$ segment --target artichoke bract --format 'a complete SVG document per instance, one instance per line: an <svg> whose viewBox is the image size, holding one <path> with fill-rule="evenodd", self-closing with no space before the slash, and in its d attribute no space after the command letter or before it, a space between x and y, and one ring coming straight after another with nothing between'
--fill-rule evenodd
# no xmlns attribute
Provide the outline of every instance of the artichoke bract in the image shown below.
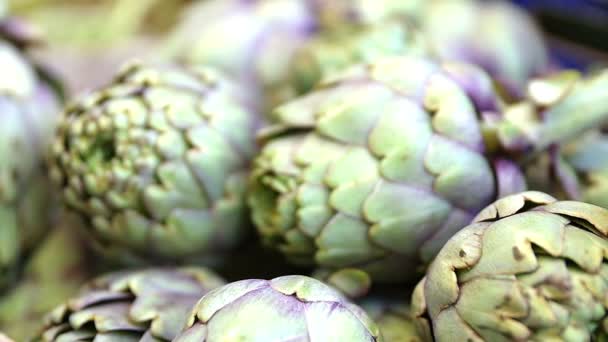
<svg viewBox="0 0 608 342"><path fill-rule="evenodd" d="M430 262L445 242L457 231L470 222L477 212L500 196L524 190L525 184L517 166L507 159L492 156L485 143L478 112L499 110L490 79L477 67L459 64L437 65L420 57L384 58L370 64L358 65L321 83L313 92L280 106L274 112L276 123L261 133L262 150L255 160L250 180L249 202L253 218L264 243L281 251L294 263L337 269L352 267L367 271L375 281L391 282L415 279L426 263Z"/></svg>
<svg viewBox="0 0 608 342"><path fill-rule="evenodd" d="M192 64L200 64L211 65L219 68L249 87L249 91L257 93L259 98L266 97L269 107L292 94L280 94L287 89L283 86L287 78L290 57L298 46L302 44L316 29L316 20L307 0L211 0L198 3L185 10L185 16L169 40L169 54L182 61ZM259 107L265 105L258 102Z"/></svg>
<svg viewBox="0 0 608 342"><path fill-rule="evenodd" d="M463 0L440 0L430 1L422 21L422 27L434 51L441 59L467 62L480 65L494 77L505 89L507 93L516 98L522 96L528 79L549 71L549 59L548 52L541 33L533 21L525 12L509 2L482 2Z"/></svg>
<svg viewBox="0 0 608 342"><path fill-rule="evenodd" d="M24 49L38 40L33 31L24 23L12 18L0 18L0 104L0 289L6 287L13 279L23 256L27 254L35 247L52 225L54 213L45 163L45 153L50 141L60 107L60 98L42 70L29 59Z"/></svg>
<svg viewBox="0 0 608 342"><path fill-rule="evenodd" d="M417 327L427 336L433 335L436 341L516 341L532 340L589 341L606 334L608 327L608 239L608 210L587 203L572 201L558 201L548 195L538 192L526 192L505 197L481 211L472 224L463 229L448 241L428 270L425 278L419 283L412 297L413 312L417 317Z"/></svg>
<svg viewBox="0 0 608 342"><path fill-rule="evenodd" d="M348 341L382 341L377 326L359 307L349 302L338 292L319 281L303 276L285 276L269 280L244 280L232 283L211 291L197 303L185 330L174 341L179 342L226 341L230 340L256 342L271 341L309 341L313 342Z"/></svg>
<svg viewBox="0 0 608 342"><path fill-rule="evenodd" d="M190 68L151 66L134 63L127 66L108 86L81 98L68 105L60 122L52 148L51 177L60 186L65 204L85 220L97 248L125 262L178 262L186 259L217 255L233 248L244 238L249 228L244 195L248 167L255 148L254 137L257 118L245 103L241 89L212 69L204 67Z"/></svg>
<svg viewBox="0 0 608 342"><path fill-rule="evenodd" d="M42 331L35 341L74 341L78 340L131 341L172 341L184 326L191 310L199 298L211 290L223 285L223 280L208 269L198 268L184 268L170 269L158 268L135 271L116 272L94 279L83 287L81 294L71 299L51 312Z"/></svg>
<svg viewBox="0 0 608 342"><path fill-rule="evenodd" d="M308 92L324 77L357 63L370 62L380 57L389 56L409 55L424 56L429 54L429 49L423 36L415 26L405 20L387 20L376 25L364 26L354 26L345 32L320 34L308 41L298 49L292 59L290 71L290 79L297 93L303 94Z"/></svg>

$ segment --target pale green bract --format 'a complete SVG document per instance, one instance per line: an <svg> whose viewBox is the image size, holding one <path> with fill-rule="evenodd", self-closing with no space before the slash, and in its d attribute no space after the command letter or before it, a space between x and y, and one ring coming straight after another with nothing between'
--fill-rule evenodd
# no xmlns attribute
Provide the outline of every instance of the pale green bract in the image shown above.
<svg viewBox="0 0 608 342"><path fill-rule="evenodd" d="M201 257L207 260L235 248L245 236L249 228L244 195L248 168L255 149L254 132L258 123L256 115L246 104L248 94L213 69L202 67L183 68L177 67L146 66L137 63L127 65L108 86L76 100L65 109L52 148L51 177L60 186L65 204L87 222L88 231L99 249L126 262L172 262Z"/></svg>

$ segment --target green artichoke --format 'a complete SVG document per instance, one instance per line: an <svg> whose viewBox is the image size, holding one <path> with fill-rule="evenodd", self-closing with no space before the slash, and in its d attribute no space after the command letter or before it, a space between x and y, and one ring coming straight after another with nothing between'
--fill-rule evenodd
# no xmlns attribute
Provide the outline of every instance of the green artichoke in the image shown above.
<svg viewBox="0 0 608 342"><path fill-rule="evenodd" d="M560 170L573 171L577 178L572 177L572 173L566 173L571 177L561 177L561 183L570 195L570 197L575 197L589 203L608 208L608 137L605 133L598 131L594 131L574 142L564 146L561 152L561 159L565 164L557 164Z"/></svg>
<svg viewBox="0 0 608 342"><path fill-rule="evenodd" d="M402 57L382 59L370 64L356 66L333 78L327 79L311 93L281 106L274 113L276 124L262 133L263 149L254 162L250 183L249 201L253 219L265 244L280 250L294 263L307 265L314 264L331 269L353 267L365 270L377 281L401 281L415 278L423 265L430 261L449 238L472 219L477 212L503 194L521 191L525 187L516 165L508 160L490 156L477 115L480 110L498 110L489 77L473 66L450 64L440 66L419 58ZM475 95L467 96L467 86Z"/></svg>
<svg viewBox="0 0 608 342"><path fill-rule="evenodd" d="M211 65L219 68L238 79L261 99L265 94L269 107L292 94L282 94L287 88L283 87L287 79L290 57L298 46L302 44L315 30L316 20L306 0L211 0L198 2L185 10L185 17L170 38L168 45L169 55L187 63Z"/></svg>
<svg viewBox="0 0 608 342"><path fill-rule="evenodd" d="M466 0L438 0L429 2L422 21L422 27L434 51L442 60L461 61L479 65L491 74L505 89L512 96L517 98L522 96L528 79L549 71L549 60L547 48L540 31L532 20L523 10L507 2L481 2Z"/></svg>
<svg viewBox="0 0 608 342"><path fill-rule="evenodd" d="M56 114L59 110L60 98L48 81L46 74L28 58L25 48L39 39L27 25L12 18L0 18L0 71L3 75L0 79L0 278L0 289L4 289L15 277L17 266L23 259L38 243L50 228L54 213L44 162L44 155L50 141L55 124Z"/></svg>
<svg viewBox="0 0 608 342"><path fill-rule="evenodd" d="M297 50L291 63L290 77L297 92L303 94L311 90L319 81L323 77L342 70L354 64L362 62L371 62L375 59L385 56L412 55L424 56L428 54L428 48L422 34L414 26L403 20L387 20L375 25L358 27L354 27L346 32L321 34L313 38Z"/></svg>
<svg viewBox="0 0 608 342"><path fill-rule="evenodd" d="M88 223L90 235L99 249L126 262L174 262L195 257L213 257L235 247L245 236L249 229L244 195L248 168L255 148L254 135L257 119L245 103L244 92L214 70L204 67L182 68L145 66L135 63L126 67L111 84L80 99L68 106L60 122L52 148L51 177L62 189L64 202Z"/></svg>
<svg viewBox="0 0 608 342"><path fill-rule="evenodd" d="M95 279L86 285L79 296L73 298L51 312L42 331L35 341L171 341L180 331L188 318L188 314L199 298L212 289L223 285L223 281L210 270L198 268L181 268L177 269L153 269L112 273Z"/></svg>
<svg viewBox="0 0 608 342"><path fill-rule="evenodd" d="M94 273L95 268L80 236L75 233L75 226L65 216L59 224L40 245L28 261L22 276L17 285L0 298L0 329L19 341L29 341L40 327L45 314L77 292L79 287Z"/></svg>
<svg viewBox="0 0 608 342"><path fill-rule="evenodd" d="M423 337L418 334L415 323L414 318L408 305L401 301L390 296L373 296L365 299L358 303L378 325L381 334L385 342L420 342L424 341Z"/></svg>
<svg viewBox="0 0 608 342"><path fill-rule="evenodd" d="M558 201L548 195L538 192L526 192L503 198L481 211L472 224L464 228L447 242L428 270L425 279L419 283L414 293L412 303L418 326L425 336L433 335L437 341L590 341L608 332L608 210L587 203L571 201Z"/></svg>
<svg viewBox="0 0 608 342"><path fill-rule="evenodd" d="M519 163L527 160L531 153L561 141L596 124L608 115L603 94L608 84L608 73L596 79L576 81L572 92L555 106L532 112L526 120L516 117L509 106L505 114L486 74L472 65L448 63L440 65L415 57L394 57L356 66L321 83L314 91L281 106L274 111L275 124L261 133L262 150L255 160L250 179L249 203L253 220L265 244L281 251L294 263L334 270L357 268L366 272L377 282L396 282L415 279L452 235L467 224L483 208L502 196L525 190L526 186ZM534 90L535 96L547 100L547 92Z"/></svg>
<svg viewBox="0 0 608 342"><path fill-rule="evenodd" d="M284 276L267 281L254 279L235 282L209 292L197 303L185 330L176 338L174 342L229 341L248 341L252 342L275 341L337 341L382 341L377 326L359 307L349 302L336 291L319 281L303 276Z"/></svg>

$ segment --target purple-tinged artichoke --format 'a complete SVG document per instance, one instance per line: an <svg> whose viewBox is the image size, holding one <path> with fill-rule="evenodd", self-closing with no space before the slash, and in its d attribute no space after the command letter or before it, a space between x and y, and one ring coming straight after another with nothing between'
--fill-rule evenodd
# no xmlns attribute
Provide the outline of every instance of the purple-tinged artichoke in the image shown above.
<svg viewBox="0 0 608 342"><path fill-rule="evenodd" d="M109 85L75 101L67 107L59 125L53 145L51 165L51 177L61 188L65 204L84 219L96 246L110 256L116 256L125 262L172 263L201 257L208 261L236 247L247 235L249 228L245 199L246 180L250 162L255 150L254 133L258 120L245 103L246 94L214 69L203 67L188 68L147 66L135 63L124 68Z"/></svg>
<svg viewBox="0 0 608 342"><path fill-rule="evenodd" d="M409 306L403 299L388 295L373 295L357 302L377 324L384 341L385 342L422 342L424 339L417 330L414 317Z"/></svg>
<svg viewBox="0 0 608 342"><path fill-rule="evenodd" d="M319 281L303 276L285 276L269 280L243 280L229 284L208 293L197 303L184 331L174 342L235 341L263 342L268 341L306 341L315 342L346 341L357 342L361 341L378 342L382 340L376 325L359 307L349 302L340 293Z"/></svg>
<svg viewBox="0 0 608 342"><path fill-rule="evenodd" d="M52 225L54 213L53 202L45 167L45 154L51 139L60 105L60 97L47 74L30 59L25 49L40 38L26 24L13 18L3 17L0 21L0 106L0 291L14 279L24 255L28 254L44 236Z"/></svg>
<svg viewBox="0 0 608 342"><path fill-rule="evenodd" d="M250 179L249 203L253 220L265 244L283 252L293 263L316 266L331 270L354 268L366 271L376 282L398 282L415 279L451 236L467 224L483 208L502 196L524 190L526 186L519 162L528 160L528 154L559 141L561 137L582 131L606 117L608 111L588 106L605 100L597 98L608 78L576 82L575 91L557 105L535 114L543 119L525 121L501 115L503 109L487 75L473 65L446 63L441 66L420 58L401 57L382 59L370 64L359 65L324 81L313 91L274 110L275 124L261 134L262 150L255 160ZM583 108L574 106L588 100Z"/></svg>
<svg viewBox="0 0 608 342"><path fill-rule="evenodd" d="M93 280L83 287L81 294L71 299L51 312L41 333L35 341L172 341L183 327L192 308L201 297L211 290L223 285L223 280L207 269L195 268L164 269L163 268L111 273Z"/></svg>
<svg viewBox="0 0 608 342"><path fill-rule="evenodd" d="M482 67L496 79L510 96L517 98L523 96L529 79L549 71L549 60L547 48L541 33L533 21L524 11L505 1L488 2L463 0L431 0L422 22L422 26L433 49L440 59L448 61L461 61L476 64Z"/></svg>
<svg viewBox="0 0 608 342"><path fill-rule="evenodd" d="M298 47L316 30L316 20L307 0L211 0L200 2L185 10L185 17L173 34L169 41L169 54L181 61L191 64L201 64L215 66L237 79L260 98L266 96L269 107L292 94L282 94L287 88L283 86L287 80L290 57Z"/></svg>
<svg viewBox="0 0 608 342"><path fill-rule="evenodd" d="M472 224L464 228L447 242L428 270L425 278L418 284L412 299L413 312L417 318L417 325L423 336L433 336L436 342L451 341L591 341L606 336L608 329L608 210L587 203L571 201L558 201L548 195L538 192L526 192L503 198L481 211Z"/></svg>
<svg viewBox="0 0 608 342"><path fill-rule="evenodd" d="M249 201L254 221L265 243L280 250L294 263L315 265L331 269L354 267L364 269L377 281L401 281L416 278L424 265L430 261L448 238L471 220L477 212L503 194L520 191L524 186L514 163L489 156L478 116L482 110L497 111L498 107L489 78L475 67L455 64L440 66L422 59L405 57L384 59L369 64L357 66L333 78L327 79L311 93L283 105L273 112L277 123L261 135L264 146L254 163L251 179ZM470 87L477 98L470 98L466 87Z"/></svg>

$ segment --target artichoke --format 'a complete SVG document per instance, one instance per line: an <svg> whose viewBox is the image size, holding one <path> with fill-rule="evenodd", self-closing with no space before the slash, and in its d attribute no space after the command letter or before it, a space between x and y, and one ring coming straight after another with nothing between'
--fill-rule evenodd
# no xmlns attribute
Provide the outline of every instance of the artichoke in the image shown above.
<svg viewBox="0 0 608 342"><path fill-rule="evenodd" d="M422 21L423 29L435 53L443 60L463 61L480 65L494 77L505 89L508 94L515 98L522 96L528 79L550 71L548 52L541 33L531 18L522 10L507 2L481 2L465 0L438 0L430 2Z"/></svg>
<svg viewBox="0 0 608 342"><path fill-rule="evenodd" d="M558 201L548 195L538 192L526 192L505 197L481 211L472 224L464 228L447 242L414 292L412 303L420 331L426 336L433 335L437 341L591 341L608 333L608 211L600 207L577 201Z"/></svg>
<svg viewBox="0 0 608 342"><path fill-rule="evenodd" d="M390 296L371 296L361 301L359 304L377 324L384 341L387 342L423 342L423 338L416 329L414 318L408 305Z"/></svg>
<svg viewBox="0 0 608 342"><path fill-rule="evenodd" d="M158 269L110 273L93 280L84 286L80 295L71 299L51 312L42 331L35 341L152 341L171 341L180 331L188 318L188 314L198 299L212 289L223 285L223 281L210 270L199 268Z"/></svg>
<svg viewBox="0 0 608 342"><path fill-rule="evenodd" d="M371 62L375 59L385 56L412 55L424 56L428 54L428 48L423 36L418 29L407 21L399 20L387 20L375 25L354 27L346 32L319 34L298 49L293 57L291 64L290 78L297 92L301 94L307 93L324 77L357 63L364 62Z"/></svg>
<svg viewBox="0 0 608 342"><path fill-rule="evenodd" d="M59 106L60 98L44 72L29 59L24 49L38 40L35 32L24 23L11 18L0 18L0 68L3 76L0 80L0 280L0 289L4 289L14 278L25 255L29 254L50 228L54 212L45 169L44 154L50 142Z"/></svg>
<svg viewBox="0 0 608 342"><path fill-rule="evenodd" d="M578 82L569 96L557 105L531 114L529 120L516 119L514 115L501 115L503 109L486 74L472 65L448 63L440 65L415 57L394 57L356 66L321 83L314 91L281 106L274 111L275 124L261 133L262 150L255 160L250 179L249 203L253 220L265 244L281 251L294 263L334 270L357 268L366 272L377 282L396 282L414 279L426 264L430 262L449 238L472 219L480 210L502 196L525 190L526 186L519 164L529 158L528 151L536 151L588 128L608 115L604 102L600 96L607 86L608 76Z"/></svg>
<svg viewBox="0 0 608 342"><path fill-rule="evenodd" d="M87 222L97 248L124 262L177 262L196 257L214 257L234 247L247 235L248 224L244 194L248 167L254 151L254 131L258 121L246 104L242 91L213 69L204 67L182 68L145 66L136 63L127 66L111 84L76 101L67 107L59 125L52 147L51 177L62 189L64 202Z"/></svg>
<svg viewBox="0 0 608 342"><path fill-rule="evenodd" d="M312 341L381 341L377 326L358 306L350 303L336 291L319 281L303 276L283 276L269 281L252 279L235 282L209 292L197 303L184 331L176 338L174 342L228 341Z"/></svg>
<svg viewBox="0 0 608 342"><path fill-rule="evenodd" d="M77 292L79 287L95 272L89 254L79 235L75 233L75 225L64 216L60 223L48 236L35 251L27 263L23 275L16 286L6 293L0 299L0 329L19 341L29 341L40 327L45 314Z"/></svg>
<svg viewBox="0 0 608 342"><path fill-rule="evenodd" d="M517 167L509 160L490 157L477 116L479 110L498 110L489 78L481 71L472 66L452 64L440 66L419 58L401 57L382 59L370 64L356 66L324 82L312 92L277 108L274 113L276 124L262 132L263 149L255 160L250 181L249 203L252 210L252 217L265 244L280 250L294 263L333 269L352 267L363 269L378 281L401 281L415 278L419 267L430 261L448 238L471 220L477 212L503 194L518 192L524 187ZM474 97L468 97L466 89L470 85L474 85Z"/></svg>
<svg viewBox="0 0 608 342"><path fill-rule="evenodd" d="M186 63L211 65L219 68L238 79L260 98L265 94L269 106L292 94L281 94L285 89L284 84L287 79L290 57L298 46L302 44L315 30L316 20L307 0L210 0L200 2L185 10L186 15L169 40L168 54Z"/></svg>

